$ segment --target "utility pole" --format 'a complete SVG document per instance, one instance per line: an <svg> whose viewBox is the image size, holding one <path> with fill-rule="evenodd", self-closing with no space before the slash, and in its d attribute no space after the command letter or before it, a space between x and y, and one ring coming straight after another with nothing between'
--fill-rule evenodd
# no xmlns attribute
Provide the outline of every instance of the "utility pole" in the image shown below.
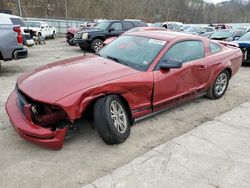
<svg viewBox="0 0 250 188"><path fill-rule="evenodd" d="M65 8L66 22L66 26L68 29L68 0L65 0Z"/></svg>
<svg viewBox="0 0 250 188"><path fill-rule="evenodd" d="M22 17L21 3L21 0L17 0L18 10L19 12L19 16Z"/></svg>

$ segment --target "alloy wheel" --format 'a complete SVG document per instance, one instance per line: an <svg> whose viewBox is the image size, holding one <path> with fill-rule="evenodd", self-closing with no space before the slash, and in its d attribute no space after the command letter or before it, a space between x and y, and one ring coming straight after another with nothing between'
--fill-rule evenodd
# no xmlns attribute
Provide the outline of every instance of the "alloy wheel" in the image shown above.
<svg viewBox="0 0 250 188"><path fill-rule="evenodd" d="M116 101L112 101L110 107L110 112L111 118L115 127L118 132L122 134L125 133L126 130L128 125L127 122L127 120L125 112L123 108L120 103Z"/></svg>

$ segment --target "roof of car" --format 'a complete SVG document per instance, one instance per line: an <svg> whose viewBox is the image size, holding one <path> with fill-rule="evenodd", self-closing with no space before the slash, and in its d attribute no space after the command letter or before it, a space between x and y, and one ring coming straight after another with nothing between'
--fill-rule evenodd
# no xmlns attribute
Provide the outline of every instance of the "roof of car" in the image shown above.
<svg viewBox="0 0 250 188"><path fill-rule="evenodd" d="M204 40L204 37L202 37L194 35L183 33L170 31L158 30L153 30L151 31L142 31L138 32L126 33L126 35L132 35L141 36L145 37L152 38L160 40L170 41L176 39L186 39L184 38L191 39L200 39Z"/></svg>
<svg viewBox="0 0 250 188"><path fill-rule="evenodd" d="M1 13L0 12L0 16L1 20L0 18L0 24L9 25L13 25L12 21L11 20L11 19L16 18L21 19L21 17L9 14Z"/></svg>

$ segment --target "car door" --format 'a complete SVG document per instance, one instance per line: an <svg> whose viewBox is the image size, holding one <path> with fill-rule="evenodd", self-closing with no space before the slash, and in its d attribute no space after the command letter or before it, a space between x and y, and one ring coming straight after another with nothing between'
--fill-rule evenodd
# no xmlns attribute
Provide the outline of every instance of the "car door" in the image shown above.
<svg viewBox="0 0 250 188"><path fill-rule="evenodd" d="M114 23L110 24L108 31L108 36L110 37L114 37L118 36L123 33L123 29L122 24L121 22L112 22Z"/></svg>
<svg viewBox="0 0 250 188"><path fill-rule="evenodd" d="M167 107L175 104L183 100L193 97L196 93L193 92L193 90L199 81L199 78L196 78L196 75L193 74L193 69L194 69L193 65L199 64L204 56L205 55L204 48L202 41L189 40L187 41L182 41L178 42L171 47L169 49L163 56L153 72L154 78L153 111L157 111L163 109ZM165 62L163 61L169 59L177 59L183 61L182 68L165 70L160 69L160 64ZM198 53L193 51L198 50Z"/></svg>

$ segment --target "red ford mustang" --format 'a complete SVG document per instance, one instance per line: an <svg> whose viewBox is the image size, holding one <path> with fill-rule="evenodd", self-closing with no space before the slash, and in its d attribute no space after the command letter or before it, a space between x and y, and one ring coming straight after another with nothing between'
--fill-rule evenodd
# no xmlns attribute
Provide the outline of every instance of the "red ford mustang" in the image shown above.
<svg viewBox="0 0 250 188"><path fill-rule="evenodd" d="M50 148L59 149L63 146L65 137L76 130L78 120L92 114L94 118L94 125L103 141L109 144L116 144L124 142L130 134L130 128L134 121L153 114L186 101L205 95L212 99L218 99L222 97L227 89L230 78L238 71L242 61L242 53L239 48L225 44L221 44L202 37L179 33L163 31L140 32L128 33L120 37L101 50L97 56L85 57L83 56L65 60L44 66L18 78L15 90L11 93L6 104L6 109L11 122L18 133L23 138Z"/></svg>

